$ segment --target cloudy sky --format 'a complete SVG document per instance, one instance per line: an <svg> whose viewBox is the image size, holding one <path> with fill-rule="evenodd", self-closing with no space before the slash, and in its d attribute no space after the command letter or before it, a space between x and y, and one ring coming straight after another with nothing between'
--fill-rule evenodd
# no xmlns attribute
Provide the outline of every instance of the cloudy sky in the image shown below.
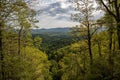
<svg viewBox="0 0 120 80"><path fill-rule="evenodd" d="M30 7L36 10L37 11L37 15L36 17L39 21L39 23L37 23L37 27L38 26L41 28L49 28L64 27L72 27L80 23L75 22L72 20L71 19L71 15L73 12L73 4L69 3L69 1L67 0L31 0L32 4L31 2ZM95 15L96 18L99 18L99 14L98 13L100 12L96 12Z"/></svg>

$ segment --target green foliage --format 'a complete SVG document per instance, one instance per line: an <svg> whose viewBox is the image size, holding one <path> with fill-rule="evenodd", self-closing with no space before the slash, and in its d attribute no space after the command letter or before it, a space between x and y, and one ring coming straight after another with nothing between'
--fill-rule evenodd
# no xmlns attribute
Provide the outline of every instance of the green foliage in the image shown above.
<svg viewBox="0 0 120 80"><path fill-rule="evenodd" d="M77 39L77 41L75 40L76 38L76 36L73 36L69 34L70 30L69 29L71 28L59 28L61 29L57 28L52 28L54 29L44 29L38 30L40 29L36 30L32 29L31 31L33 38L37 37L41 37L42 38L42 42L38 44L37 42L37 45L40 45L40 50L44 51L45 52L49 55L49 59L53 57L51 56L54 56L54 53L57 53L55 52L54 51L65 46L72 44L74 42L76 42L81 39Z"/></svg>
<svg viewBox="0 0 120 80"><path fill-rule="evenodd" d="M6 62L5 69L5 73L9 75L5 75L7 76L6 79L10 79L14 80L18 79L23 80L44 80L48 79L46 80L51 80L50 74L49 71L50 62L47 59L47 58L46 54L33 47L26 47L22 49L22 55L19 56L14 54L15 55L11 54L5 56L5 64Z"/></svg>
<svg viewBox="0 0 120 80"><path fill-rule="evenodd" d="M35 36L33 43L35 47L39 49L42 41L42 37L41 39L38 35L36 38Z"/></svg>
<svg viewBox="0 0 120 80"><path fill-rule="evenodd" d="M22 73L21 74L23 75L23 79L26 80L51 80L50 74L49 71L50 62L48 61L47 56L46 54L33 47L27 47L23 48L23 50L22 59L23 57L22 62L21 66L22 65L24 65L23 68L24 66L23 70L24 69ZM28 74L23 74L26 73ZM26 79L27 78L29 79Z"/></svg>
<svg viewBox="0 0 120 80"><path fill-rule="evenodd" d="M115 21L108 13L103 16L105 17L95 22L99 23L98 24L97 26L90 27L94 25L91 19L92 13L94 10L94 8L90 8L94 5L87 3L92 3L91 0L78 0L77 5L76 3L77 8L76 10L80 11L80 12L82 16L81 18L79 14L72 15L76 18L74 19L82 22L81 26L75 26L77 27L72 29L72 33L74 33L72 36L67 33L65 29L62 34L58 29L58 33L55 31L52 33L48 31L50 33L38 34L33 34L33 37L30 33L30 29L31 27L35 27L35 22L37 22L34 16L36 15L35 11L30 9L24 1L25 0L1 0L0 3L0 10L1 14L0 19L0 74L1 72L0 79L3 80L119 80L120 78L120 51L118 48L117 30L116 26ZM93 63L91 66L90 61L89 49L87 38L90 37L91 47L91 48L93 55ZM98 26L99 25L101 28L103 24L104 26L104 30L101 29L97 31ZM118 0L117 6L118 5L120 0ZM109 2L104 3L108 5ZM90 14L88 11L85 10L90 10ZM105 0L108 1L112 1L110 0ZM91 31L89 32L87 33L87 31ZM89 33L89 36L87 36L88 34ZM100 5L102 5L101 2ZM114 10L113 13L115 13ZM82 5L81 7L79 6Z"/></svg>
<svg viewBox="0 0 120 80"><path fill-rule="evenodd" d="M18 38L16 33L12 31L7 31L9 32L5 32L3 40L4 40L3 42L4 44L3 49L4 47L3 51L4 55L4 65L6 77L4 78L8 79L17 80L17 79L22 80L52 80L50 71L49 71L51 63L50 62L49 60L48 62L48 56L37 48L35 48L37 47L30 44L32 44L31 40L33 39L28 39L31 37L22 37L21 42L21 52L20 56L17 52L18 47L17 42L17 38ZM0 70L1 72L1 68Z"/></svg>
<svg viewBox="0 0 120 80"><path fill-rule="evenodd" d="M109 44L108 46L109 41L109 37L105 37L109 34L107 31L102 31L104 32L101 32L93 36L92 40L93 44L92 43L92 48L94 55L93 54L94 58L94 62L92 66L90 65L89 64L89 56L87 48L88 50L88 48L85 40L80 41L80 42L75 43L63 48L59 49L56 54L53 55L59 56L57 58L58 59L60 60L56 60L56 58L55 58L56 61L59 62L60 69L57 70L61 70L62 74L61 79L64 80L98 80L96 79L103 80L109 80L113 78L112 76L116 77L115 78L115 79L119 79L118 75L119 75L118 68L120 63L118 62L119 60L116 56L113 56L114 60L113 58L114 63L114 67L112 66L110 66L109 62L108 64L109 58ZM101 56L99 53L98 41L99 42L101 43L100 47L101 51ZM119 52L118 50L115 54L118 56L119 56ZM113 73L111 70L111 68L113 68ZM111 73L115 74L116 75L109 74ZM90 71L92 71L92 75L91 73ZM117 52L118 54L116 54ZM117 60L115 59L117 58Z"/></svg>
<svg viewBox="0 0 120 80"><path fill-rule="evenodd" d="M5 0L1 0L0 3L0 10L1 14L0 19L0 33L3 33L1 34L0 35L0 41L2 42L2 46L1 44L0 47L2 47L0 50L0 73L3 73L1 74L0 75L0 79L3 80L50 80L52 79L49 70L51 63L49 62L46 54L37 49L39 47L41 40L41 38L36 37L33 41L31 35L29 32L29 30L30 28L35 26L34 23L35 22L36 22L34 15L35 17L35 11L30 9L26 3L22 0L10 0L12 1Z"/></svg>

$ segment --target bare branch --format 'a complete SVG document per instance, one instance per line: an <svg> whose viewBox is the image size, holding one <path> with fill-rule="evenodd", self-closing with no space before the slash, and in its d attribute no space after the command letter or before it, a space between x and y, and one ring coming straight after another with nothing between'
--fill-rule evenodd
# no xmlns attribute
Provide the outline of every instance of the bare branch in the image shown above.
<svg viewBox="0 0 120 80"><path fill-rule="evenodd" d="M117 19L117 17L107 6L104 2L103 0L100 0L103 5L110 14L111 15L116 19Z"/></svg>

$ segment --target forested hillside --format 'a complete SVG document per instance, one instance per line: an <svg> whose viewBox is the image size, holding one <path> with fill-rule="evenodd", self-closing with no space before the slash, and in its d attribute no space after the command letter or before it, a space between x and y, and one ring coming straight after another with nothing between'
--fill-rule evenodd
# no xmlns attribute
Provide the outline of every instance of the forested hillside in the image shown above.
<svg viewBox="0 0 120 80"><path fill-rule="evenodd" d="M42 41L41 40L41 45L40 49L48 54L48 55L52 53L56 50L63 47L71 44L80 40L80 37L79 40L77 36L75 36L71 35L71 28L52 28L50 29L37 29L31 30L31 35L32 33L33 38L37 36L41 37Z"/></svg>
<svg viewBox="0 0 120 80"><path fill-rule="evenodd" d="M42 0L45 4L41 4L41 0L0 0L0 80L120 80L120 0L64 0L56 0L54 3L54 0ZM44 29L40 29L40 19L41 19L42 24L46 27L54 27L56 28ZM43 23L45 21L50 22L50 24ZM65 27L67 25L74 25L75 26ZM98 18L96 18L95 14L96 15L101 16ZM44 6L41 8L38 6L40 5ZM61 28L57 28L62 24ZM35 7L37 4L37 8ZM68 10L72 9L72 11ZM68 20L71 19L72 21ZM43 11L46 10L46 12Z"/></svg>

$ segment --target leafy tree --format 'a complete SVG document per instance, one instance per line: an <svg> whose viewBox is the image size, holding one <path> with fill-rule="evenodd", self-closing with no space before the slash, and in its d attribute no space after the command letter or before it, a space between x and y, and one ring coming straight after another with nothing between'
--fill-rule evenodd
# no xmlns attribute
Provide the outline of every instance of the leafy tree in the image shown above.
<svg viewBox="0 0 120 80"><path fill-rule="evenodd" d="M19 41L14 44L18 43L18 46L14 46L19 49L16 49L18 52L19 55L21 52L21 33L23 37L23 31L22 33L23 28L24 30L31 27L31 25L32 27L35 20L33 16L35 15L34 11L30 9L24 1L20 0L11 0L13 1L5 0L1 0L0 3L1 4L0 7L1 16L0 17L0 44L1 42L0 47L0 57L1 67L0 72L1 70L1 74L0 76L2 80L6 80L5 77L6 76L5 71L6 70L5 65L6 64L5 61L6 52L6 48L3 48L5 44L4 41L6 39L3 39L4 37L3 33L6 34L8 30L9 31L11 29L18 30L18 38L16 35L11 36L12 38L10 39L13 39L13 37ZM10 51L11 54L13 51L9 50L8 51ZM9 52L8 52L7 53L9 54ZM11 40L10 42L12 42Z"/></svg>
<svg viewBox="0 0 120 80"><path fill-rule="evenodd" d="M40 47L40 43L41 45L42 39L38 36L34 38L34 42L33 43L35 47L39 49Z"/></svg>
<svg viewBox="0 0 120 80"><path fill-rule="evenodd" d="M79 34L83 34L81 35L85 36L85 39L86 37L88 47L90 59L90 64L91 66L93 62L93 58L92 47L91 49L92 41L91 43L92 36L95 32L97 29L95 27L95 23L92 18L93 16L93 11L95 10L93 6L93 0L76 0L74 1L76 5L75 10L80 12L73 15L73 19L78 20L80 22L80 26L78 27L80 27L80 31L78 32L82 32Z"/></svg>
<svg viewBox="0 0 120 80"><path fill-rule="evenodd" d="M50 61L48 61L47 55L44 53L33 47L25 47L25 50L23 47L22 54L23 52L22 57L23 55L22 59L23 57L21 64L21 65L25 65L23 66L24 68L23 67L24 71L20 74L24 76L23 77L25 80L51 80L50 72L49 71L50 65ZM21 78L22 78L22 76L20 76ZM23 74L26 73L28 74Z"/></svg>
<svg viewBox="0 0 120 80"><path fill-rule="evenodd" d="M101 0L95 0L100 3L99 4L103 5L101 6L104 7L109 14L115 19L117 27L117 34L118 38L119 50L120 48L120 5L119 7L120 3L120 0L104 0L106 1Z"/></svg>

